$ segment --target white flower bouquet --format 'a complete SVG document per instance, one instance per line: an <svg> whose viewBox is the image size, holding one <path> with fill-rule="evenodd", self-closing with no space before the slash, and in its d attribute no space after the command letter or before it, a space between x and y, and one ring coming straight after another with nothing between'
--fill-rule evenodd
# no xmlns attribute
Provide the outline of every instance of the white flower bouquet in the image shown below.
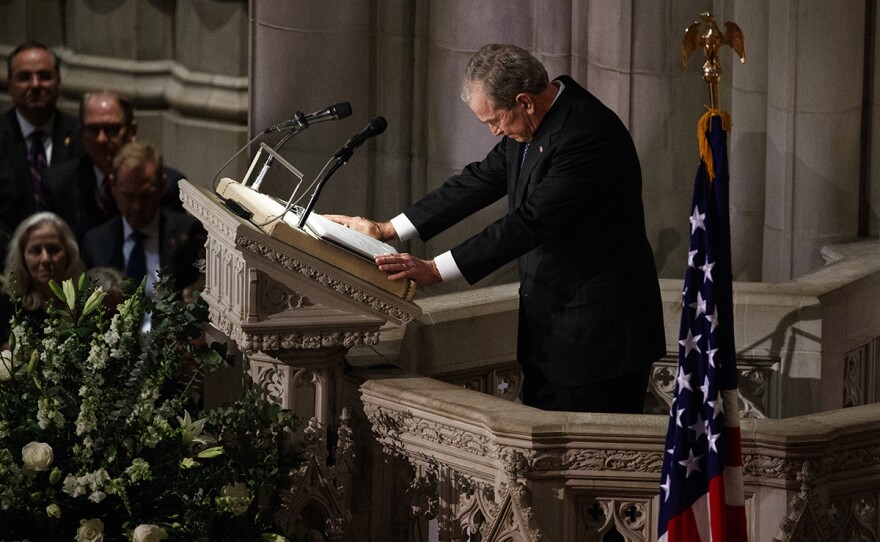
<svg viewBox="0 0 880 542"><path fill-rule="evenodd" d="M168 291L164 279L156 286L161 295L155 302L145 297L142 285L117 308L104 307L102 290L87 291L82 278L77 287L70 281L52 287L58 299L41 329L34 329L25 318L16 316L12 323L11 350L0 353L0 540L156 541L165 540L283 540L273 522L273 510L281 479L290 466L279 449L281 433L294 430L298 422L290 412L262 400L250 382L242 399L230 407L199 412L191 402L194 374L211 371L225 363L225 350L219 345L205 345L200 339L208 307L197 297L188 305ZM152 330L144 336L139 332L144 313L152 312Z"/></svg>

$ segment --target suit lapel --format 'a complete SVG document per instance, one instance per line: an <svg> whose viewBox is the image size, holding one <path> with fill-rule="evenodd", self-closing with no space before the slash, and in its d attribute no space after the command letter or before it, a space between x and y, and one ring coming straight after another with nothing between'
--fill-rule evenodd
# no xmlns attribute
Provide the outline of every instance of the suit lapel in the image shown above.
<svg viewBox="0 0 880 542"><path fill-rule="evenodd" d="M546 115L530 143L521 167L517 168L518 176L516 187L516 194L514 202L515 208L521 206L527 195L528 187L532 181L531 173L543 157L543 153L548 150L556 133L560 131L568 114L574 89L567 86L574 81L565 80L566 87ZM520 156L526 144L519 144Z"/></svg>
<svg viewBox="0 0 880 542"><path fill-rule="evenodd" d="M56 113L53 128L53 144L51 164L57 164L68 160L75 157L74 147L75 143L75 127L71 125L60 111Z"/></svg>
<svg viewBox="0 0 880 542"><path fill-rule="evenodd" d="M10 164L14 171L15 179L19 180L24 179L31 179L30 174L29 165L27 159L27 148L14 109L10 109L7 113L6 118L6 129L3 135L3 145L7 147L7 154ZM23 200L28 207L28 215L34 211L34 205L33 188L30 182L23 185L19 181L19 189L24 196Z"/></svg>

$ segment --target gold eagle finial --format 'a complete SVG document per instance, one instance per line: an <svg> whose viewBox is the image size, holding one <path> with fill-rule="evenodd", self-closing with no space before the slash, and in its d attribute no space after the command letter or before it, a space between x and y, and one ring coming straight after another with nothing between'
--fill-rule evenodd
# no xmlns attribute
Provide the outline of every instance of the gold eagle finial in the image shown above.
<svg viewBox="0 0 880 542"><path fill-rule="evenodd" d="M702 20L697 20L686 29L681 51L682 55L682 63L686 67L690 56L696 49L703 48L706 60L703 66L703 78L710 86L710 92L712 99L711 107L717 106L714 102L717 95L717 84L721 77L722 71L718 58L718 51L724 45L730 46L740 58L741 62L745 62L744 41L743 33L736 23L729 21L724 24L725 32L721 33L712 15L708 12L704 12L699 15ZM706 24L706 30L701 32L701 27Z"/></svg>

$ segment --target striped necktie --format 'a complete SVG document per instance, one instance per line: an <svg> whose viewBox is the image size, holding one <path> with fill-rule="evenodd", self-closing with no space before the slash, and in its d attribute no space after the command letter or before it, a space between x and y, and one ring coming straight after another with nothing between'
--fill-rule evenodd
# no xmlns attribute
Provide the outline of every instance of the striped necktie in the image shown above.
<svg viewBox="0 0 880 542"><path fill-rule="evenodd" d="M37 212L44 210L42 187L42 177L46 167L47 163L46 155L43 140L44 133L40 130L36 130L29 135L30 146L28 157L35 201L35 207Z"/></svg>

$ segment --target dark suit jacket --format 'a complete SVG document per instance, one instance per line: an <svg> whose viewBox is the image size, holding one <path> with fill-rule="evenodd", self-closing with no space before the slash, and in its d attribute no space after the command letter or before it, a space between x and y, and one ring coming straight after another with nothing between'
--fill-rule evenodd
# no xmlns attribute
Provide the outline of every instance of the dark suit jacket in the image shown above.
<svg viewBox="0 0 880 542"><path fill-rule="evenodd" d="M115 207L109 212L102 211L98 203L97 183L92 160L85 154L76 159L55 165L47 169L43 179L45 201L47 208L62 217L70 226L81 245L87 231L105 222L110 218L119 214ZM179 180L184 177L180 172L169 168L163 168L168 181L162 203L163 207L182 212L182 203L179 198Z"/></svg>
<svg viewBox="0 0 880 542"><path fill-rule="evenodd" d="M616 115L571 78L561 76L565 88L542 121L520 166L525 145L504 137L483 161L473 163L405 212L424 241L507 194L508 210L505 216L451 250L452 255L465 278L472 284L511 260L518 259L520 275L520 320L518 356L523 367L538 370L550 381L563 386L576 386L605 380L643 369L665 354L662 308L653 254L645 233L639 159L627 129Z"/></svg>
<svg viewBox="0 0 880 542"><path fill-rule="evenodd" d="M100 267L113 267L125 273L125 264L123 251L124 231L122 217L117 215L99 226L93 228L86 233L81 249L82 258L87 268ZM185 253L190 244L189 239L201 226L195 219L185 213L164 209L160 209L160 232L159 247L161 268L176 269L180 267L179 258L187 259L191 262L195 261L196 256ZM175 276L175 284L178 289L189 284L178 284L179 277Z"/></svg>
<svg viewBox="0 0 880 542"><path fill-rule="evenodd" d="M0 121L0 231L0 255L5 254L5 248L8 237L19 223L35 211L35 202L32 182L27 154L27 146L22 134L14 109L10 109ZM53 148L50 165L60 163L80 156L83 152L78 134L78 120L58 110L54 119L52 136Z"/></svg>

